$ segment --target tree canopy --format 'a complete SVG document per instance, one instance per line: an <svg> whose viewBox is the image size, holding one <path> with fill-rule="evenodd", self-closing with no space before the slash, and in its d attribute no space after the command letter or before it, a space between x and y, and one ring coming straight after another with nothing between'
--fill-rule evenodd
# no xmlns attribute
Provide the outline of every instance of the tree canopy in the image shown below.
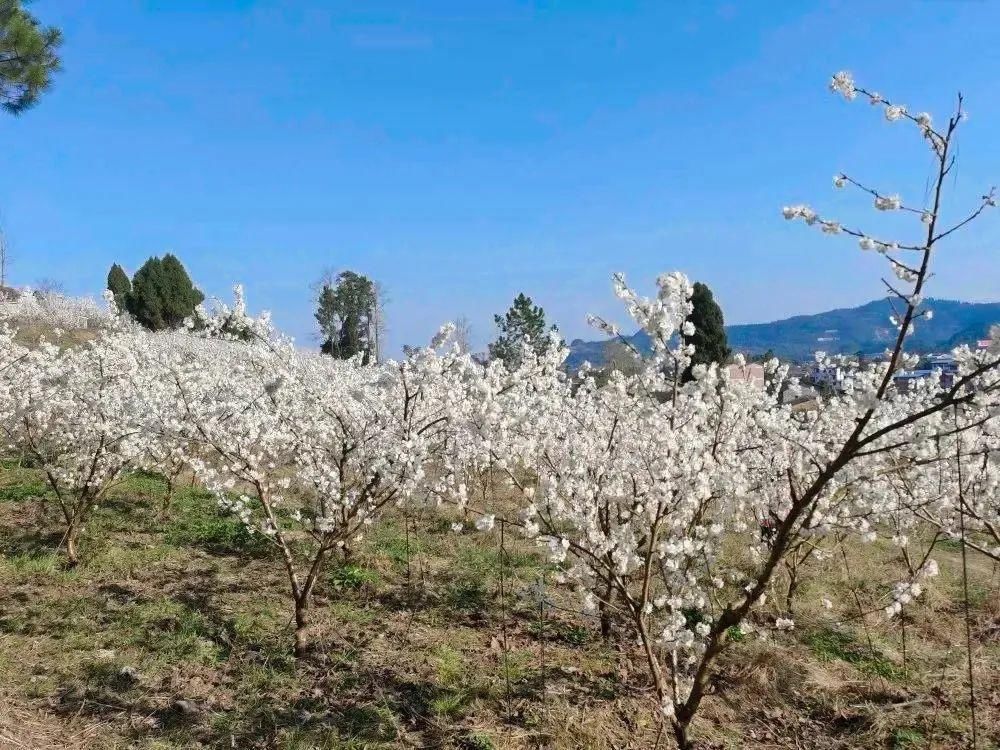
<svg viewBox="0 0 1000 750"><path fill-rule="evenodd" d="M116 263L110 267L107 279L107 288L112 294L116 305L119 311L126 310L132 290L131 280L120 265Z"/></svg>
<svg viewBox="0 0 1000 750"><path fill-rule="evenodd" d="M378 295L375 283L367 277L352 271L343 271L334 278L323 282L319 292L315 317L319 326L321 339L321 351L336 358L346 359L361 353L365 364L378 359Z"/></svg>
<svg viewBox="0 0 1000 750"><path fill-rule="evenodd" d="M548 328L543 308L534 304L530 297L521 292L514 300L512 305L504 316L494 315L494 321L501 332L496 341L489 345L489 354L492 359L501 359L509 369L516 369L521 363L521 347L524 342L529 342L531 348L538 354L545 352L551 343L548 331L557 331L555 324Z"/></svg>
<svg viewBox="0 0 1000 750"><path fill-rule="evenodd" d="M44 91L50 87L53 76L61 67L58 52L62 42L62 34L58 28L42 26L35 17L24 9L20 0L0 0L0 107L12 114L19 114L34 105Z"/></svg>
<svg viewBox="0 0 1000 750"><path fill-rule="evenodd" d="M690 378L691 367L700 364L718 363L723 365L730 355L724 324L724 317L721 309L715 300L711 290L705 283L695 282L691 300L693 307L689 320L694 326L695 330L691 335L683 337L685 343L694 345L695 351L688 369L685 373L685 380Z"/></svg>
<svg viewBox="0 0 1000 750"><path fill-rule="evenodd" d="M196 288L182 263L173 255L168 253L162 258L150 257L135 274L131 282L119 264L112 265L108 275L108 288L112 293L119 308L128 312L145 327L153 331L179 328L204 300L204 294Z"/></svg>

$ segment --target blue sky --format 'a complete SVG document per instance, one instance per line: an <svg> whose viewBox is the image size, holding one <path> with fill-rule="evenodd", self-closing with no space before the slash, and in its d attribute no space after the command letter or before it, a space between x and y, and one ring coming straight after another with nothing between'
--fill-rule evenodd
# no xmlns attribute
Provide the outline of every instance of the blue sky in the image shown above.
<svg viewBox="0 0 1000 750"><path fill-rule="evenodd" d="M0 218L14 250L13 279L18 285L53 277L74 293L98 293L114 260L133 270L149 255L176 252L208 295L224 295L233 281L245 283L252 308L271 308L278 324L308 345L313 325L309 286L325 268L353 268L379 280L387 288L390 350L426 341L441 322L465 314L481 347L494 333L492 318L521 290L535 298L568 337L598 338L583 322L588 311L624 318L610 291L610 274L619 269L645 291L659 272L678 269L712 285L730 322L754 322L860 303L881 295L882 264L852 244L781 220L780 205L802 201L882 235L918 227L873 214L865 197L831 189L831 176L841 169L919 204L924 195L931 158L912 126L887 122L866 103L847 104L825 90L828 74L846 67L862 83L943 120L958 88L967 96L969 114L950 206L957 212L1000 178L1000 44L1000 3L975 0L908 0L904 2L628 3L375 2L35 0L32 12L65 30L64 71L40 105L19 118L0 118L5 168L0 175ZM941 252L930 294L972 300L1000 300L1000 217L994 213Z"/></svg>

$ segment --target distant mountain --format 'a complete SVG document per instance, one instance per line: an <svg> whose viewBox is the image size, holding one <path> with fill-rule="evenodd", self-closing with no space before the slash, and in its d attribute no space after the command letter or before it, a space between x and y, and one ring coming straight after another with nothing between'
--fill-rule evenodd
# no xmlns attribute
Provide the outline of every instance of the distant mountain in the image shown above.
<svg viewBox="0 0 1000 750"><path fill-rule="evenodd" d="M883 298L852 308L838 309L811 315L802 315L767 323L726 326L730 348L751 356L771 350L781 359L793 361L810 360L816 350L839 354L879 354L892 344L896 334L889 320L892 310L890 298ZM908 350L915 352L945 352L962 343L973 343L986 335L991 325L1000 323L1000 303L969 303L951 300L927 299L924 306L934 311L931 321L917 320L915 333L908 340ZM585 341L578 339L571 343L567 365L576 369L586 360L597 366L603 364L607 353L608 341ZM648 336L641 330L627 339L640 351L650 351Z"/></svg>

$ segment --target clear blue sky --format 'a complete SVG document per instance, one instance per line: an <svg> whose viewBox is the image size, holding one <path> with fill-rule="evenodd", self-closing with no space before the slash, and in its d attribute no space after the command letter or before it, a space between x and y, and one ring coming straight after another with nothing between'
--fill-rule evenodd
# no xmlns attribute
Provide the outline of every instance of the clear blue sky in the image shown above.
<svg viewBox="0 0 1000 750"><path fill-rule="evenodd" d="M958 87L967 95L970 118L961 141L962 163L953 186L962 201L973 200L1000 175L1000 3L983 0L908 0L904 2L628 3L378 2L35 0L32 12L65 30L64 73L38 107L17 119L1 117L0 216L14 249L13 280L22 285L50 276L75 293L98 293L113 260L133 271L148 255L175 251L208 294L225 295L233 280L245 283L252 308L271 308L278 323L306 345L313 327L309 286L325 267L357 269L381 281L388 290L390 350L426 341L441 322L466 314L480 346L494 334L492 319L522 289L542 304L568 337L598 338L583 322L587 311L623 316L611 293L609 275L620 269L645 290L660 271L679 269L713 286L729 322L753 322L859 303L881 295L881 264L845 239L831 239L780 218L780 205L803 201L876 230L883 225L863 197L832 191L831 175L842 169L920 203L931 161L913 127L888 123L866 103L847 104L824 89L830 72L843 68L886 95L943 119ZM1000 215L993 214L941 254L931 294L973 300L1000 299Z"/></svg>

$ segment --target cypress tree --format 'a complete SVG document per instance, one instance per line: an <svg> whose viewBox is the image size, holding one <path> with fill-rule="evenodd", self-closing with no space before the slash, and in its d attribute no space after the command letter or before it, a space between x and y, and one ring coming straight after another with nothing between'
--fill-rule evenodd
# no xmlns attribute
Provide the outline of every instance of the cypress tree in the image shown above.
<svg viewBox="0 0 1000 750"><path fill-rule="evenodd" d="M125 311L127 310L132 289L131 281L120 265L116 263L110 267L107 279L107 289L111 291L116 305L119 311Z"/></svg>
<svg viewBox="0 0 1000 750"><path fill-rule="evenodd" d="M182 325L185 319L192 315L196 307L202 303L205 298L203 293L195 287L185 268L175 256L168 253L162 258L162 268L164 283L165 318L169 328L176 328Z"/></svg>
<svg viewBox="0 0 1000 750"><path fill-rule="evenodd" d="M181 326L184 320L193 314L195 307L204 300L204 295L195 287L183 266L175 256L168 254L163 259L152 257L146 261L133 277L128 310L142 325L151 330L175 329Z"/></svg>
<svg viewBox="0 0 1000 750"><path fill-rule="evenodd" d="M709 287L701 282L696 282L693 288L692 301L693 309L689 319L695 327L694 334L682 337L685 344L694 344L695 350L691 364L684 374L684 380L691 380L691 368L695 365L713 363L724 364L730 355L724 324L723 314Z"/></svg>

